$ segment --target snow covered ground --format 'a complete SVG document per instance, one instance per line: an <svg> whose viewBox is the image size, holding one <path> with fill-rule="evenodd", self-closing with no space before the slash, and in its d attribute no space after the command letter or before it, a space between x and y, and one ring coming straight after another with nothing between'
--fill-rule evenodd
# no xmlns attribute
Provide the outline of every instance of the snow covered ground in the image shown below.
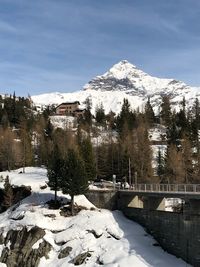
<svg viewBox="0 0 200 267"><path fill-rule="evenodd" d="M70 129L76 128L77 122L77 118L76 118L72 116L65 116L53 115L55 116L50 116L50 120L53 125L55 128Z"/></svg>
<svg viewBox="0 0 200 267"><path fill-rule="evenodd" d="M14 209L12 207L8 210L0 215L0 230L5 235L11 229L19 229L23 226L27 226L29 229L35 226L45 229L46 235L42 238L53 246L49 254L49 260L43 257L40 262L39 267L57 267L74 266L71 260L81 253L89 251L91 255L83 265L87 267L93 267L102 265L108 267L148 267L152 266L157 267L167 267L171 266L182 267L186 265L185 262L163 251L160 247L154 246L156 242L152 237L147 234L141 226L125 218L121 212L96 209L84 196L76 196L75 201L78 205L85 206L88 210L82 210L77 216L71 217L64 217L60 215L59 210L50 210L45 203L53 197L53 192L47 188L42 190L40 187L47 181L46 170L42 168L30 168L26 168L26 173L19 173L21 170L0 173L5 178L8 174L12 184L21 185L23 184L32 186L32 195L21 201L20 205ZM58 259L59 252L67 246L72 248L71 252L66 258ZM60 192L57 194L65 200L70 198ZM34 246L35 249L42 240L40 240ZM4 246L0 245L0 254ZM14 220L21 216L22 220ZM0 187L4 183L1 182Z"/></svg>
<svg viewBox="0 0 200 267"><path fill-rule="evenodd" d="M91 99L92 105L92 111L91 109L92 114L95 114L95 110L102 102L105 110L106 115L107 114L111 111L115 112L117 114L121 111L121 107L123 103L124 98L128 98L130 102L132 108L135 109L138 107L142 107L143 101L140 97L136 96L130 96L125 93L127 92L114 91L112 92L108 91L104 92L93 90L88 90L84 91L78 91L71 93L60 93L58 92L46 94L32 96L31 98L35 105L38 107L49 105L58 105L64 102L79 101L81 105L80 104L80 108L85 108L85 104L84 103L87 98Z"/></svg>

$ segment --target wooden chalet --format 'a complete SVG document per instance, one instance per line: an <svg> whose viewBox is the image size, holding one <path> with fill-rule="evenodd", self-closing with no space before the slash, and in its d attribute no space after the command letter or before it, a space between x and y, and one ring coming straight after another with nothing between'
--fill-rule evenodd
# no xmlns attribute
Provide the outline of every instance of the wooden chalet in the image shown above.
<svg viewBox="0 0 200 267"><path fill-rule="evenodd" d="M68 102L62 103L58 106L56 108L56 115L60 115L73 116L78 117L83 116L85 110L84 109L80 109L79 107L80 103L79 101L76 101L72 102Z"/></svg>

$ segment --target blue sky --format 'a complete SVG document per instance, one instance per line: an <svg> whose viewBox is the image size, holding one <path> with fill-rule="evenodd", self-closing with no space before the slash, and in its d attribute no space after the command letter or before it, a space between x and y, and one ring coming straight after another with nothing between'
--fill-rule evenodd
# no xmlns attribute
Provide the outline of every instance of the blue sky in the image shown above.
<svg viewBox="0 0 200 267"><path fill-rule="evenodd" d="M166 78L175 78L191 85L200 86L200 0L83 0L0 0L0 93L11 93L15 91L17 95L36 94L55 91L70 92L78 90L93 77L106 71L114 64L121 60L126 59L144 71L154 76Z"/></svg>

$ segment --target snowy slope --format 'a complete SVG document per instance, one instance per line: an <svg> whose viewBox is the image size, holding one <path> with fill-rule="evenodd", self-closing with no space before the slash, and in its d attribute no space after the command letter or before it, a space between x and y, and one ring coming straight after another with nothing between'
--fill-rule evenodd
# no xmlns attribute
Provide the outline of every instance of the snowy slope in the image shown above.
<svg viewBox="0 0 200 267"><path fill-rule="evenodd" d="M98 76L93 79L87 84L84 87L85 90L95 89L97 90L106 91L110 90L111 91L125 91L132 95L140 95L142 96L148 94L153 94L159 92L166 90L172 92L178 89L182 89L184 90L190 88L186 84L172 79L162 79L151 76L136 67L125 60L123 60L112 67L109 71L102 75Z"/></svg>
<svg viewBox="0 0 200 267"><path fill-rule="evenodd" d="M172 79L164 79L153 77L149 75L127 61L123 60L116 64L108 71L105 74L95 77L84 86L83 90L72 93L54 93L32 96L32 99L36 106L52 104L58 105L63 102L78 100L83 105L86 98L88 97L92 100L93 114L96 106L100 103L103 103L106 113L107 113L111 110L117 114L120 110L124 98L128 98L133 109L140 107L141 110L149 97L151 98L151 103L156 111L161 100L161 96L166 94L170 96L171 101L175 108L178 108L180 103L185 95L187 105L191 106L195 98L200 96L200 88L191 87L180 81Z"/></svg>
<svg viewBox="0 0 200 267"><path fill-rule="evenodd" d="M159 247L152 245L156 242L151 236L147 235L142 227L124 217L120 211L111 212L107 210L90 210L93 205L83 196L77 196L75 200L77 204L84 206L89 210L82 210L77 216L71 217L64 217L60 215L59 210L49 210L44 203L52 197L52 192L47 188L42 191L38 185L44 184L47 179L45 169L39 168L27 168L25 174L19 173L20 170L8 173L8 172L0 173L4 177L9 174L13 184L20 184L24 183L29 184L33 187L33 191L32 195L21 201L20 205L10 209L0 215L0 231L5 236L10 229L17 230L26 225L30 230L33 226L37 226L45 230L45 236L34 244L32 248L38 248L39 244L44 240L50 243L52 247L47 260L44 256L40 261L39 267L61 267L74 266L72 261L78 254L89 251L92 254L84 264L85 267L92 267L99 266L100 261L105 267L127 267L131 266L144 267L167 267L172 266L181 267L185 267L185 262L165 252ZM58 259L58 253L67 246L72 248L70 253L66 258ZM58 195L64 199L69 197L59 193ZM5 246L0 244L0 253ZM15 220L21 216L21 220ZM9 246L9 242L6 246Z"/></svg>
<svg viewBox="0 0 200 267"><path fill-rule="evenodd" d="M138 96L130 96L125 93L127 92L115 91L112 92L108 91L84 90L86 91L79 91L72 93L52 93L33 96L31 97L33 101L36 106L44 105L50 105L54 104L57 105L63 102L65 102L69 101L69 102L78 100L79 101L81 105L80 107L85 107L84 102L86 98L90 98L92 102L92 110L93 114L95 113L95 109L98 104L103 103L104 108L106 113L109 113L111 110L116 113L119 113L122 105L123 104L123 100L124 98L128 98L130 102L133 109L138 108L136 107L141 107L143 103L143 100Z"/></svg>

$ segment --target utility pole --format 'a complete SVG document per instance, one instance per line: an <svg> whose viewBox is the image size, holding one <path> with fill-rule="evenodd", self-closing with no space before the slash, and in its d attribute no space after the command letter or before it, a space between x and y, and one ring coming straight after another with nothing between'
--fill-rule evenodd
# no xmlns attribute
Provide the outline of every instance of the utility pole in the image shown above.
<svg viewBox="0 0 200 267"><path fill-rule="evenodd" d="M25 137L23 137L23 144L24 142L23 147L23 155L24 153L23 162L23 173L25 173L26 159L26 150Z"/></svg>
<svg viewBox="0 0 200 267"><path fill-rule="evenodd" d="M135 172L135 188L137 188L137 172Z"/></svg>
<svg viewBox="0 0 200 267"><path fill-rule="evenodd" d="M131 181L131 165L130 156L129 159L129 186L131 187L132 182Z"/></svg>

